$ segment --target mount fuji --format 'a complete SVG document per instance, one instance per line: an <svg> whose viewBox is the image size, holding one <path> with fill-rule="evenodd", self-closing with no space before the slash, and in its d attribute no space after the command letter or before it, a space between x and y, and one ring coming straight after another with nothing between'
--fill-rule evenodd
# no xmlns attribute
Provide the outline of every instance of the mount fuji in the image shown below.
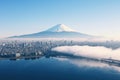
<svg viewBox="0 0 120 80"><path fill-rule="evenodd" d="M63 24L58 24L45 31L40 32L31 34L17 36L13 36L9 38L90 38L95 37L87 34L80 33L75 30L74 30L67 26Z"/></svg>
<svg viewBox="0 0 120 80"><path fill-rule="evenodd" d="M60 24L56 25L46 31L50 32L76 32L76 31L63 24Z"/></svg>

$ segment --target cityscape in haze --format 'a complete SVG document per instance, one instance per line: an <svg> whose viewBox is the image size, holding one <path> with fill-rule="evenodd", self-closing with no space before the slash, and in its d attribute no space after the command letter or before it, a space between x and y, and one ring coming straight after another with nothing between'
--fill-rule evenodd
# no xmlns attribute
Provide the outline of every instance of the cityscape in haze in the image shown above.
<svg viewBox="0 0 120 80"><path fill-rule="evenodd" d="M120 4L119 6L120 0L0 0L0 80L120 80L120 30Z"/></svg>

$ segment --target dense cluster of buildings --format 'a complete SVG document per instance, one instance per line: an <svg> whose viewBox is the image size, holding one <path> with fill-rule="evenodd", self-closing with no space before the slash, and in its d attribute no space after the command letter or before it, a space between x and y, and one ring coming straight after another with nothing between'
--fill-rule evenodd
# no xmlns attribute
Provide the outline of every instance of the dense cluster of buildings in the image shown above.
<svg viewBox="0 0 120 80"><path fill-rule="evenodd" d="M42 40L34 41L30 40L32 41L28 41L22 40L24 41L16 40L8 40L4 41L0 41L0 57L3 58L18 57L33 56L39 56L47 54L50 54L48 53L52 50L50 49L58 46L70 46L77 45L84 46L82 45L95 46L103 46L109 48L116 49L120 47L120 42L114 41L97 42L81 41L83 42L78 41L68 40Z"/></svg>
<svg viewBox="0 0 120 80"><path fill-rule="evenodd" d="M47 52L51 50L51 48L64 45L66 44L67 46L66 41L59 41L61 42L57 41L21 41L17 40L13 41L14 40L10 41L1 41L0 44L0 57L9 58L10 57L14 57L29 56L38 56L46 54Z"/></svg>

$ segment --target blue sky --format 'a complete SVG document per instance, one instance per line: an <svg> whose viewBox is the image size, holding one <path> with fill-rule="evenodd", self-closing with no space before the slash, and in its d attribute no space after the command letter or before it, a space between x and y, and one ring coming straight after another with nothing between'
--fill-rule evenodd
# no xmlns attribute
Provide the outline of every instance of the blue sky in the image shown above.
<svg viewBox="0 0 120 80"><path fill-rule="evenodd" d="M93 35L105 36L109 37L118 38L120 33L120 0L0 0L0 38L10 36L16 35L27 34L37 32L39 32L47 29L54 25L61 23L71 27L72 28L82 33L85 33Z"/></svg>

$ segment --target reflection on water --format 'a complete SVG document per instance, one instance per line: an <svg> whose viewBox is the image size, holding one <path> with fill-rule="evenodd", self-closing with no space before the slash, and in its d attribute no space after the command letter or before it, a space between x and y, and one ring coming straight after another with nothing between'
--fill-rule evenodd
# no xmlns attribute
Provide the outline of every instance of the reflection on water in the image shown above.
<svg viewBox="0 0 120 80"><path fill-rule="evenodd" d="M92 60L84 59L75 59L71 58L73 59L67 58L62 58L58 57L60 58L54 58L59 60L62 61L67 61L79 67L83 67L92 68L107 69L115 70L116 72L120 72L120 66L116 65L114 65L107 63L99 61Z"/></svg>
<svg viewBox="0 0 120 80"><path fill-rule="evenodd" d="M50 57L49 55L49 59L47 56L47 58L43 56L44 57L40 56L42 57L36 57L20 59L12 60L1 60L0 63L0 80L28 80L26 79L31 80L120 80L120 67L117 65L113 65L105 62L92 60L84 58L75 58L63 56Z"/></svg>

